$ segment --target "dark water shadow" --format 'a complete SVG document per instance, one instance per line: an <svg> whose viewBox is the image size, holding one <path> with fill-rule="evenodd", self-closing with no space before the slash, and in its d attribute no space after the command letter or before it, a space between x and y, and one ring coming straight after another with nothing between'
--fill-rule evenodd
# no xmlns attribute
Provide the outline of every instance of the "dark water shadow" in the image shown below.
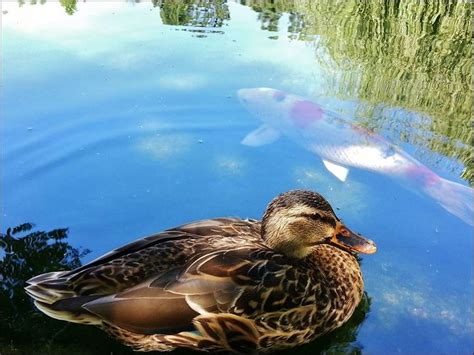
<svg viewBox="0 0 474 355"><path fill-rule="evenodd" d="M25 283L29 278L45 272L78 268L81 264L80 259L91 251L87 249L73 247L67 242L68 228L56 229L49 231L33 231L34 225L29 222L13 228L8 228L5 234L0 234L0 354L133 354L132 350L122 345L97 328L90 326L68 323L50 318L36 310L30 298L24 291ZM313 354L361 354L362 346L356 342L358 330L369 312L371 300L366 294L351 318L345 325L310 344L294 349L278 353L288 354L303 354L309 352ZM190 354L196 353L188 350L177 350L169 354Z"/></svg>
<svg viewBox="0 0 474 355"><path fill-rule="evenodd" d="M128 349L109 338L101 331L94 327L71 324L50 318L36 310L30 298L24 291L25 281L35 275L54 270L60 270L76 268L81 265L80 259L91 251L85 249L72 247L67 241L68 229L55 229L47 232L43 231L33 231L34 226L30 223L25 223L17 227L8 229L5 234L0 234L0 320L0 351L1 355L10 354L100 354L112 353L116 354L127 353Z"/></svg>

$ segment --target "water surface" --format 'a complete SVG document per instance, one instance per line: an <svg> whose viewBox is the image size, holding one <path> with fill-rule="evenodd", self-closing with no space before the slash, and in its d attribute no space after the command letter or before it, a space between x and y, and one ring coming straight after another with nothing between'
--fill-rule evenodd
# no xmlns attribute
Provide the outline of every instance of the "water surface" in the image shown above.
<svg viewBox="0 0 474 355"><path fill-rule="evenodd" d="M361 261L369 300L361 309L351 326L317 344L297 350L301 353L323 350L375 354L468 354L473 352L472 283L472 228L424 196L405 190L388 178L354 168L344 184L327 172L317 156L284 139L256 149L239 144L244 136L261 124L238 103L236 91L245 87L272 87L316 100L345 118L373 130L393 141L443 178L467 185L473 182L470 155L471 74L470 11L468 3L425 5L403 1L402 5L290 1L264 5L259 2L190 1L78 3L63 1L32 4L2 3L3 63L1 136L2 145L1 231L31 221L37 227L10 235L19 237L35 231L69 228L48 237L41 233L21 244L0 244L4 270L1 302L26 314L4 313L9 321L0 339L1 353L42 343L50 352L127 351L99 331L49 320L33 311L21 294L22 282L32 274L84 263L128 241L192 220L221 216L261 217L267 203L281 191L298 188L312 189L325 195L348 226L376 241L380 252ZM78 340L89 337L100 340L100 349ZM32 333L26 344L17 339ZM15 249L17 258L5 258Z"/></svg>

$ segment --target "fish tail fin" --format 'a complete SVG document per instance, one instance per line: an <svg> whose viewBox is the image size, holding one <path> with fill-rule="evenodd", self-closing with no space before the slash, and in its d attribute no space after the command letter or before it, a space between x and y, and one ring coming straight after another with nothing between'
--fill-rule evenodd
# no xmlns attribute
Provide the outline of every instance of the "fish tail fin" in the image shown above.
<svg viewBox="0 0 474 355"><path fill-rule="evenodd" d="M439 179L436 183L425 186L424 190L426 194L430 196L447 211L456 216L471 226L474 225L474 192L472 188L439 177Z"/></svg>

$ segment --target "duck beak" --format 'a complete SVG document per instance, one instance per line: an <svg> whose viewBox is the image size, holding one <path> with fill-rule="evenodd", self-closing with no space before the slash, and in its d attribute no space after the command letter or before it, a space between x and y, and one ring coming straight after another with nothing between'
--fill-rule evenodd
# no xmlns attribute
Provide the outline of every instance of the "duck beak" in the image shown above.
<svg viewBox="0 0 474 355"><path fill-rule="evenodd" d="M367 254L371 254L375 253L377 249L375 244L372 240L364 238L360 235L353 232L346 227L341 223L336 224L336 230L331 240L332 243L337 245L347 250Z"/></svg>

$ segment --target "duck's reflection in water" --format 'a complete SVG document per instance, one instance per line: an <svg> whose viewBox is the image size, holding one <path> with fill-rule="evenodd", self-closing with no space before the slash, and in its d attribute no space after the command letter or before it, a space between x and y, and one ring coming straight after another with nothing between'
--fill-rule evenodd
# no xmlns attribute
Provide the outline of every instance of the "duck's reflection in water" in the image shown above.
<svg viewBox="0 0 474 355"><path fill-rule="evenodd" d="M54 270L74 269L81 265L80 259L91 251L87 249L73 247L67 242L68 228L55 229L50 231L34 231L34 225L29 222L13 228L8 228L5 234L0 234L0 316L0 354L38 353L59 354L98 354L111 353L118 354L133 353L133 351L110 338L97 328L62 322L49 318L36 310L31 300L24 292L26 281L35 275ZM362 346L356 340L359 329L370 309L370 298L366 293L350 320L341 327L309 344L288 351L304 354L308 352L315 353L361 353ZM189 354L194 352L187 350L176 350L172 354Z"/></svg>

